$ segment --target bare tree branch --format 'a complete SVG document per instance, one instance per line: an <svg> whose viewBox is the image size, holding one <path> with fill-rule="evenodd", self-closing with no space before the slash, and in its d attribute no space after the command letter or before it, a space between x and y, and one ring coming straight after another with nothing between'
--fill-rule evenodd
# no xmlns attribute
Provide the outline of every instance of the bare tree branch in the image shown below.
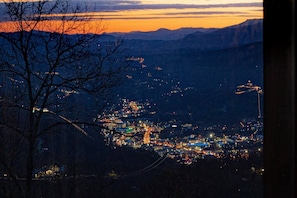
<svg viewBox="0 0 297 198"><path fill-rule="evenodd" d="M39 158L36 154L37 139L56 134L52 131L63 125L68 125L72 130L76 130L89 137L87 131L80 126L84 125L95 127L99 130L101 126L93 120L97 115L96 106L91 107L90 103L94 105L112 89L122 82L122 73L127 65L122 46L122 41L103 42L98 34L85 34L92 28L99 30L104 28L99 20L97 25L92 27L88 25L88 18L82 18L80 14L85 8L80 5L73 5L71 1L50 0L41 0L29 2L5 0L6 13L16 31L12 33L0 33L0 41L2 45L0 59L0 83L1 103L0 112L4 119L0 119L0 128L10 133L1 133L2 139L9 135L15 135L22 139L19 143L12 147L11 154L0 153L2 157L0 163L16 174L15 167L6 163L7 156L13 161L18 161L26 153L24 167L26 178L26 189L19 189L29 198L32 194L32 173ZM82 103L78 105L73 101L83 101L85 97L89 103ZM45 28L52 27L51 32L40 31ZM75 30L82 34L71 35ZM95 109L90 112L89 108ZM23 155L19 155L22 150ZM18 189L22 186L18 184Z"/></svg>

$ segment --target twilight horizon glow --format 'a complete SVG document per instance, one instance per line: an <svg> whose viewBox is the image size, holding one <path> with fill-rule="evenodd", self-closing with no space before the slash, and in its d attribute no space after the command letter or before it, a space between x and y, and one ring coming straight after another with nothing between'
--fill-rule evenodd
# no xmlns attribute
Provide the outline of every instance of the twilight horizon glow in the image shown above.
<svg viewBox="0 0 297 198"><path fill-rule="evenodd" d="M187 27L220 28L240 23L249 19L258 19L263 18L263 2L258 0L251 1L247 0L222 0L218 1L212 0L173 0L169 1L161 0L146 0L142 1L134 0L90 0L86 1L75 1L73 2L88 6L88 12L79 13L82 18L86 16L90 17L91 21L89 21L90 26L99 20L105 25L101 32L120 32L143 31L153 31L162 28L166 28L172 30ZM1 31L14 31L7 28L10 21L0 16L0 26L2 26ZM48 25L42 25L42 27L38 28L46 31L52 31L45 28L50 26ZM0 10L3 10L3 4L0 0ZM55 23L52 20L51 27ZM73 33L82 33L78 31ZM98 32L90 32L94 34Z"/></svg>

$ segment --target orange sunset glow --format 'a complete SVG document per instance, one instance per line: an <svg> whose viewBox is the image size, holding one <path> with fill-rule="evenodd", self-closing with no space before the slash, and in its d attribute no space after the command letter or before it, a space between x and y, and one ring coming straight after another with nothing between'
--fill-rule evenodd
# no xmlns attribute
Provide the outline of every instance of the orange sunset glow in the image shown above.
<svg viewBox="0 0 297 198"><path fill-rule="evenodd" d="M80 21L75 22L75 28L71 27L73 22L62 23L56 19L60 14L52 14L47 16L50 20L39 22L37 26L33 29L38 30L54 32L61 32L69 34L84 33L93 33L97 34L105 32L120 32L143 31L153 31L162 28L170 29L172 30L186 27L220 28L240 23L248 19L256 19L263 18L263 9L261 4L259 1L256 5L244 4L235 4L230 1L231 4L223 4L215 5L213 0L211 5L203 5L199 6L196 2L190 0L188 1L180 1L182 2L188 3L175 5L168 4L157 4L150 5L155 2L153 1L148 2L140 8L127 6L123 8L119 4L116 10L101 10L90 12L77 13L76 15ZM0 32L11 32L18 31L18 25L9 21L2 21L0 24ZM31 25L26 24L26 30L30 30ZM30 24L34 24L34 22L30 22ZM174 8L176 5L179 8ZM245 3L247 1L241 0ZM89 20L82 20L86 18Z"/></svg>

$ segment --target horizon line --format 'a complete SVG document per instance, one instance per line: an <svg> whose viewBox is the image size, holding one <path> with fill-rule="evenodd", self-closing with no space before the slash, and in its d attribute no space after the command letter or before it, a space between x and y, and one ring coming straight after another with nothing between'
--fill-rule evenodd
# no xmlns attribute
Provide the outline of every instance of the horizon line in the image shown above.
<svg viewBox="0 0 297 198"><path fill-rule="evenodd" d="M90 32L81 33L77 32L65 33L63 34L70 35L89 34L101 35L108 34L121 34L140 33L149 33L156 32L163 29L163 30L174 31L180 30L183 29L221 29L230 27L234 26L239 25L248 21L259 20L263 20L263 16L262 18L255 18L242 20L241 22L233 23L233 24L222 27L210 27L196 26L198 27L191 26L187 26L175 28L160 27L155 29L146 31L145 30L141 30L123 31L108 31L108 27L105 31L104 28L105 30L104 26L98 33ZM38 29L31 30L34 31L39 32L60 33L57 31L43 30L36 28ZM1 31L0 29L0 33L15 33L20 31ZM0 24L2 23L6 23L4 22L0 22ZM29 31L26 32L30 32L30 29Z"/></svg>

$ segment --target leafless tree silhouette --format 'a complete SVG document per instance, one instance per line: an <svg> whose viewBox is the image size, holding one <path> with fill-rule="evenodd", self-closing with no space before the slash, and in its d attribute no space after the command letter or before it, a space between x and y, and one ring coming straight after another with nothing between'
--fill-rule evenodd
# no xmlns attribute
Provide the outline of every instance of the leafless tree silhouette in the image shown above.
<svg viewBox="0 0 297 198"><path fill-rule="evenodd" d="M69 125L88 137L87 131L83 129L85 125L95 125L95 118L100 109L100 105L111 89L118 85L121 81L121 75L127 64L121 45L122 41L103 42L99 34L87 34L92 31L98 33L104 29L102 21L87 23L91 20L90 16L82 16L83 11L89 9L83 6L74 5L70 1L50 0L41 0L28 2L9 0L4 3L8 23L0 27L6 29L13 28L14 32L8 33L0 29L0 67L1 74L0 81L0 116L0 166L14 184L18 193L26 197L32 197L32 174L39 156L35 154L38 149L38 139L44 135L51 134L55 128L64 125ZM23 174L25 186L21 185L19 181ZM75 32L81 32L75 36L69 35ZM46 32L41 30L45 29L52 31Z"/></svg>

